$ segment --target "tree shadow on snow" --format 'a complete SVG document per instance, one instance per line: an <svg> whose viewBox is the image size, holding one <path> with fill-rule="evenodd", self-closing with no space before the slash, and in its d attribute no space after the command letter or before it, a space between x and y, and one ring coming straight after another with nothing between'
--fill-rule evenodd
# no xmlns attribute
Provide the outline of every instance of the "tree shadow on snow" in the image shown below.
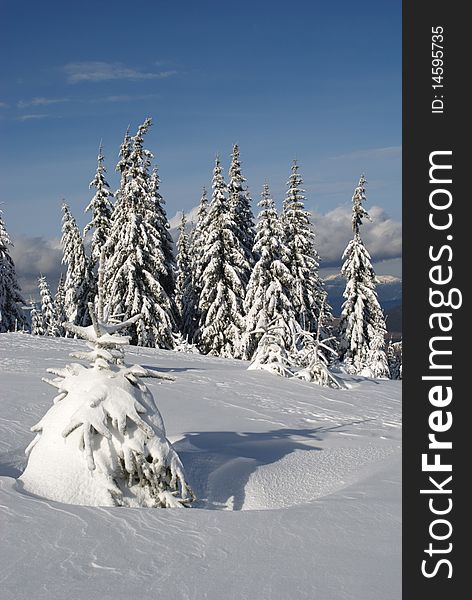
<svg viewBox="0 0 472 600"><path fill-rule="evenodd" d="M356 424L351 422L329 427L321 427L309 429L281 429L264 432L235 432L227 431L205 432L189 432L174 445L183 462L189 480L199 500L194 507L219 510L242 510L245 499L245 488L251 475L260 466L274 463L296 450L313 451L322 451L313 442L322 440L324 435L333 430L343 431L346 426Z"/></svg>

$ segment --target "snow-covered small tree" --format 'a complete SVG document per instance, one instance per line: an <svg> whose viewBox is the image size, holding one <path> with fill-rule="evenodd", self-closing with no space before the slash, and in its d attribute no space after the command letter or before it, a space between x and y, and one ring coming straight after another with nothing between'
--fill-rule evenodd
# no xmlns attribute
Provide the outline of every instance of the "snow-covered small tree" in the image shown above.
<svg viewBox="0 0 472 600"><path fill-rule="evenodd" d="M287 183L288 187L281 216L284 245L288 250L283 257L284 264L290 269L293 278L292 291L292 300L301 329L312 332L317 331L317 323L323 301L326 295L319 273L319 256L315 246L315 234L310 219L310 213L304 209L305 198L304 191L301 187L303 182L299 172L297 161L293 161L291 175ZM332 319L330 306L325 304L325 321L321 335L321 339L329 338Z"/></svg>
<svg viewBox="0 0 472 600"><path fill-rule="evenodd" d="M227 204L226 189L219 160L217 156L214 170L212 187L213 191L212 201L208 213L205 246L203 250L203 262L205 266L202 275L203 285L199 299L200 325L199 343L203 352L218 356L229 357L239 357L241 338L244 327L244 316L243 309L244 291L243 274L249 267L234 232L234 224Z"/></svg>
<svg viewBox="0 0 472 600"><path fill-rule="evenodd" d="M360 227L364 218L370 218L362 203L365 201L365 177L362 175L352 197L352 228L354 235L343 254L344 263L342 267L341 273L346 280L346 287L343 295L345 299L342 310L340 325L340 357L344 364L347 371L353 374L371 373L372 377L385 376L387 363L384 350L384 337L386 332L385 319L377 297L376 288L377 282L370 255L364 245L360 235Z"/></svg>
<svg viewBox="0 0 472 600"><path fill-rule="evenodd" d="M321 334L324 315L324 308L325 302L322 302L317 328L316 336L309 332L301 332L300 337L303 338L302 350L304 367L296 372L295 376L306 381L313 382L323 387L338 388L344 387L341 382L329 369L329 361L326 355L338 356L329 344L330 338L323 340L321 338Z"/></svg>
<svg viewBox="0 0 472 600"><path fill-rule="evenodd" d="M21 307L25 302L22 297L20 287L17 280L14 263L10 255L9 248L13 245L8 234L2 215L2 211L0 209L0 333L17 330L23 328L26 324L26 319Z"/></svg>
<svg viewBox="0 0 472 600"><path fill-rule="evenodd" d="M290 331L290 326L280 320L278 324L273 323L268 325L258 333L263 334L253 355L251 363L247 370L265 370L269 372L280 376L289 377L293 375L291 368L293 364L290 353L286 347L286 340L293 338L294 331Z"/></svg>
<svg viewBox="0 0 472 600"><path fill-rule="evenodd" d="M179 333L174 334L174 344L173 351L178 352L183 352L187 353L200 354L197 346L191 342L188 341L188 338L184 337L181 332L177 332Z"/></svg>
<svg viewBox="0 0 472 600"><path fill-rule="evenodd" d="M236 143L233 147L229 172L228 195L228 203L234 230L235 236L244 255L248 267L240 273L245 286L247 285L255 259L253 251L255 234L254 223L254 217L251 207L251 199L245 185L246 180L242 175L239 148Z"/></svg>
<svg viewBox="0 0 472 600"><path fill-rule="evenodd" d="M41 311L33 301L33 300L30 301L31 313L31 334L33 335L42 336L46 335L46 329L44 323L44 319Z"/></svg>
<svg viewBox="0 0 472 600"><path fill-rule="evenodd" d="M192 284L192 280L191 261L189 253L189 237L186 228L187 222L185 213L183 211L181 221L179 228L179 237L177 243L178 252L177 255L177 268L175 294L175 301L178 313L179 323L181 332L185 338L192 332L193 326L194 296Z"/></svg>
<svg viewBox="0 0 472 600"><path fill-rule="evenodd" d="M268 184L265 183L259 204L260 210L258 217L254 249L254 255L258 256L258 260L253 268L246 292L244 304L245 314L245 331L242 343L242 354L245 359L251 359L264 332L270 323L277 323L280 331L283 322L286 326L283 331L287 334L298 329L294 323L296 319L291 292L294 279L289 269L282 261L282 256L287 255L288 251L283 242L283 235L279 219L270 192ZM286 348L293 348L294 340L285 340Z"/></svg>
<svg viewBox="0 0 472 600"><path fill-rule="evenodd" d="M61 333L58 322L58 318L51 293L45 276L41 276L38 281L38 285L41 299L41 311L46 335L54 337L59 337Z"/></svg>
<svg viewBox="0 0 472 600"><path fill-rule="evenodd" d="M387 333L383 316L381 312L376 316L376 320L371 332L369 349L366 360L366 365L361 373L364 377L365 376L377 379L388 379L390 374L387 355L385 351L385 337Z"/></svg>
<svg viewBox="0 0 472 600"><path fill-rule="evenodd" d="M145 377L165 377L137 365L128 366L123 363L123 347L130 342L128 337L117 335L120 330L130 327L140 316L133 317L129 321L114 325L101 322L90 303L92 326L84 327L66 324L71 333L86 340L90 351L72 354L77 358L91 362L90 368L75 362L62 368L48 369L57 377L44 380L58 390L54 404L45 415L32 429L36 436L27 449L28 464L21 478L24 488L29 492L61 502L97 506L160 507L184 507L190 505L195 497L187 482L182 464L176 452L166 437L164 424L151 392L141 380Z"/></svg>
<svg viewBox="0 0 472 600"><path fill-rule="evenodd" d="M93 297L94 293L88 261L85 252L82 236L75 220L67 204L63 204L62 234L61 243L63 250L63 256L62 261L67 267L64 286L65 290L65 312L68 320L76 324L85 325L89 323L88 303Z"/></svg>
<svg viewBox="0 0 472 600"><path fill-rule="evenodd" d="M133 344L150 347L172 348L174 319L173 301L167 294L161 282L167 277L168 269L162 246L162 236L157 224L155 192L149 193L149 169L150 153L143 148L144 137L151 124L151 119L146 119L128 143L126 153L126 170L113 212L110 235L105 247L106 259L103 282L104 301L108 315L121 315L125 320L134 314L139 313L143 316L136 324L131 326L129 333Z"/></svg>
<svg viewBox="0 0 472 600"><path fill-rule="evenodd" d="M105 177L106 170L103 163L104 159L102 145L100 145L99 152L97 159L97 168L95 176L89 185L89 188L95 188L96 192L84 212L90 212L92 216L91 220L84 229L84 237L91 230L93 230L90 246L90 263L89 267L92 271L98 263L102 249L108 238L111 224L112 204L110 200L113 196Z"/></svg>

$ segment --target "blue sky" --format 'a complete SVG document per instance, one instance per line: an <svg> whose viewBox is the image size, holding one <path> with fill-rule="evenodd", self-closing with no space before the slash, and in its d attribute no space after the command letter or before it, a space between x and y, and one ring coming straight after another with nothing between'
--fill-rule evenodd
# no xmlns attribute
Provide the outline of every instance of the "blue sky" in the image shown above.
<svg viewBox="0 0 472 600"><path fill-rule="evenodd" d="M322 215L349 202L360 173L365 171L369 183L367 206L378 205L392 219L401 219L401 1L365 1L235 2L182 1L98 2L0 1L0 129L0 199L11 236L59 237L59 206L65 197L81 224L87 222L81 213L91 197L87 185L94 175L98 144L103 140L110 184L117 184L114 170L118 148L128 123L133 130L148 114L155 121L146 143L156 156L169 215L196 206L203 185L209 185L215 153L219 152L226 169L233 142L240 144L243 167L252 196L257 199L264 180L269 182L277 202L281 204L292 158L298 158L307 193L307 207Z"/></svg>

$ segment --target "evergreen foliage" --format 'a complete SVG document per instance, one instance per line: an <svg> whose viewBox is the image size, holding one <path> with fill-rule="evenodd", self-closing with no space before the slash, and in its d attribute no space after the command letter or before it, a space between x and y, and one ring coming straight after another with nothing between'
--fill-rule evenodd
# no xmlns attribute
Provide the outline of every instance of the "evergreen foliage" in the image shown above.
<svg viewBox="0 0 472 600"><path fill-rule="evenodd" d="M41 310L38 309L35 303L31 299L30 303L31 309L31 335L38 335L42 336L46 335L46 330L44 324L44 319Z"/></svg>
<svg viewBox="0 0 472 600"><path fill-rule="evenodd" d="M296 372L295 376L303 380L313 382L323 387L338 388L344 387L341 382L329 369L329 360L326 355L338 356L329 344L332 338L321 340L321 334L323 325L325 300L322 304L318 321L316 336L308 332L301 332L301 337L303 337L303 359L304 367Z"/></svg>
<svg viewBox="0 0 472 600"><path fill-rule="evenodd" d="M247 370L265 370L273 374L285 377L291 377L292 373L291 368L293 364L290 351L287 351L286 344L286 339L293 339L294 332L290 326L280 320L279 323L270 324L259 332L262 336L252 357L252 361Z"/></svg>
<svg viewBox="0 0 472 600"><path fill-rule="evenodd" d="M45 332L44 335L55 337L60 337L60 328L58 322L58 318L51 293L45 276L41 276L38 281L38 285L41 299L41 310Z"/></svg>
<svg viewBox="0 0 472 600"><path fill-rule="evenodd" d="M164 259L164 271L159 277L159 281L167 295L172 301L175 291L175 276L176 264L174 254L174 245L170 231L170 227L164 206L165 206L165 201L159 191L160 181L157 168L155 166L149 178L149 191L152 210L150 216L154 227L159 234L160 238L160 244Z"/></svg>
<svg viewBox="0 0 472 600"><path fill-rule="evenodd" d="M106 170L103 163L104 159L102 145L100 145L97 161L97 170L94 178L90 183L89 188L95 188L96 191L94 196L86 208L85 212L91 212L92 216L91 220L86 226L84 230L84 236L93 228L93 233L90 245L90 269L93 271L99 260L101 251L105 244L109 236L112 211L113 207L110 199L114 197L105 178Z"/></svg>
<svg viewBox="0 0 472 600"><path fill-rule="evenodd" d="M65 282L64 275L61 273L56 292L54 299L54 304L57 317L57 322L60 336L65 336L66 332L63 325L67 320L67 316L65 310Z"/></svg>
<svg viewBox="0 0 472 600"><path fill-rule="evenodd" d="M249 280L255 261L253 250L255 233L254 228L254 217L251 207L251 200L245 185L246 178L242 177L239 148L236 143L233 147L229 172L228 195L228 203L235 234L237 240L243 253L248 266L243 270L241 276L245 286Z"/></svg>
<svg viewBox="0 0 472 600"><path fill-rule="evenodd" d="M130 328L139 319L139 315L119 324L111 324L100 321L91 302L89 306L92 326L82 327L67 323L66 327L73 335L87 340L88 352L76 352L71 356L92 363L88 367L76 362L59 369L48 369L56 378L44 380L58 390L54 404L44 416L32 429L37 435L26 450L29 461L21 479L26 489L61 502L90 505L177 508L190 506L195 497L186 480L182 464L175 450L166 437L164 424L151 393L141 379L147 377L168 378L137 365L128 366L124 364L124 346L129 343L129 337L118 335L119 330Z"/></svg>
<svg viewBox="0 0 472 600"><path fill-rule="evenodd" d="M1 209L0 212L0 333L22 329L26 324L25 316L22 310L22 306L25 302L22 297L15 270L14 263L10 255L9 248L13 245L11 241L4 222Z"/></svg>
<svg viewBox="0 0 472 600"><path fill-rule="evenodd" d="M191 320L188 324L188 336L191 341L195 342L198 335L201 316L199 305L200 298L203 287L203 273L205 266L205 260L204 249L206 245L207 235L207 228L208 206L207 191L204 187L202 193L197 213L196 224L189 241L190 245L191 270L192 278L192 289L193 295L192 304L188 309L191 314Z"/></svg>
<svg viewBox="0 0 472 600"><path fill-rule="evenodd" d="M35 331L51 335L64 335L63 322L85 327L90 324L89 304L93 302L102 323L110 319L127 321L129 336L133 344L151 347L199 350L206 354L252 360L254 365L270 365L268 369L285 375L294 367L300 368L297 376L326 385L336 385L328 369L339 343L339 358L348 372L378 378L397 375L399 367L394 365L398 353L390 349L388 358L385 351L385 321L375 290L376 280L369 255L359 234L364 218L370 218L363 205L365 198L365 179L362 175L352 199L352 238L343 255L342 275L347 279L339 333L340 342L333 336L333 316L319 272L319 257L297 162L293 162L282 212L278 215L267 184L263 187L257 226L251 210L251 200L242 173L238 144L233 146L227 187L218 156L213 171L211 204L204 188L199 205L195 227L189 236L184 212L180 226L176 259L157 168L152 166L153 154L144 147L144 139L153 121L148 117L133 136L127 130L120 148L116 169L120 175L120 186L113 197L105 177L103 149L100 145L95 176L89 187L96 191L86 209L92 216L84 231L84 238L91 231L89 258L86 253L83 239L68 206L64 204L62 229L63 263L67 265L66 278L61 277L54 302L43 277L40 281L43 304L41 316L35 309ZM0 332L13 328L22 316L18 304L22 301L7 246L11 243L0 216ZM133 314L141 314L140 320L129 322Z"/></svg>
<svg viewBox="0 0 472 600"><path fill-rule="evenodd" d="M89 262L86 256L82 236L75 220L67 204L63 204L62 234L61 243L63 250L63 256L62 261L67 267L64 285L65 291L64 308L68 321L81 325L89 325L88 301L93 298L93 288L89 266Z"/></svg>
<svg viewBox="0 0 472 600"><path fill-rule="evenodd" d="M149 175L149 165L152 154L143 147L144 137L151 124L151 119L146 119L132 139L127 136L121 150L119 168L122 174L122 182L113 213L110 235L105 247L106 261L103 280L105 312L111 317L113 315L128 319L131 315L139 313L142 317L139 322L129 327L132 344L151 347L173 348L172 332L174 319L173 314L173 303L161 283L168 275L169 269L162 247L162 236L157 224L155 185L150 194Z"/></svg>
<svg viewBox="0 0 472 600"><path fill-rule="evenodd" d="M194 296L192 285L192 277L191 262L189 252L189 237L186 230L187 222L185 213L183 211L179 231L180 232L177 244L178 251L177 256L177 268L175 294L175 301L177 309L181 333L186 339L193 330L193 318Z"/></svg>
<svg viewBox="0 0 472 600"><path fill-rule="evenodd" d="M287 183L288 187L281 216L284 245L286 249L283 258L284 263L290 270L293 278L292 289L292 301L298 322L302 330L313 332L317 330L318 319L325 294L322 282L319 276L319 257L315 247L315 235L310 219L310 213L304 209L305 197L298 165L294 160L291 175ZM329 327L332 321L331 308L326 304L325 309L325 324L321 335L322 339L330 336Z"/></svg>
<svg viewBox="0 0 472 600"><path fill-rule="evenodd" d="M402 379L402 341L394 342L390 338L387 348L387 356L389 372L390 378L395 380Z"/></svg>
<svg viewBox="0 0 472 600"><path fill-rule="evenodd" d="M206 222L206 237L203 255L202 289L199 300L200 322L200 330L199 343L203 352L218 356L231 357L239 357L242 333L244 329L243 303L244 297L244 276L249 266L235 234L234 225L227 203L226 188L219 159L217 156L213 177L213 195Z"/></svg>
<svg viewBox="0 0 472 600"><path fill-rule="evenodd" d="M360 237L360 227L364 218L370 218L362 203L365 201L365 177L361 176L353 195L352 218L353 239L349 243L343 255L344 262L341 272L346 281L346 287L344 293L345 300L342 311L340 326L340 358L344 361L347 371L354 374L364 374L374 377L382 377L387 376L388 370L384 349L385 345L384 338L386 331L385 320L376 293L376 277L371 262L371 258Z"/></svg>
<svg viewBox="0 0 472 600"><path fill-rule="evenodd" d="M129 133L130 127L128 126L124 136L123 141L120 147L119 152L119 158L118 162L116 166L116 170L120 175L120 186L114 195L117 201L120 196L121 190L123 190L125 186L127 180L128 170L130 166L130 162L129 160L131 152L131 137Z"/></svg>
<svg viewBox="0 0 472 600"><path fill-rule="evenodd" d="M248 285L244 304L245 314L245 333L243 341L243 356L247 359L251 359L264 332L271 323L275 323L280 330L282 323L288 326L283 328L285 335L296 329L294 323L296 314L292 301L291 290L295 279L281 257L288 255L288 250L283 241L283 233L274 203L271 197L268 184L265 184L262 192L254 246L253 250L258 259L252 271ZM293 347L293 340L285 340L285 347L289 348Z"/></svg>

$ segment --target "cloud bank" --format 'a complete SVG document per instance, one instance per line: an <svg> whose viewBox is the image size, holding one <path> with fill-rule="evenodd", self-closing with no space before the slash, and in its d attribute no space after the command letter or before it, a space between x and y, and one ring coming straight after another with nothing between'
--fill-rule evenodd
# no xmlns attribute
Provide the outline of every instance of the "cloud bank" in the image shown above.
<svg viewBox="0 0 472 600"><path fill-rule="evenodd" d="M20 237L15 239L11 253L22 290L26 299L38 296L37 287L37 279L40 274L45 275L52 289L56 287L60 274L65 269L61 263L62 253L58 242L40 237ZM316 234L316 247L320 255L322 268L340 267L342 254L347 244L352 237L350 207L342 206L324 214L312 212L312 219ZM390 218L382 208L374 206L368 210L373 222L365 221L361 231L362 238L373 260L377 262L389 259L400 258L402 253L402 227L400 222ZM176 241L182 212L178 211L170 220L171 232ZM198 207L187 212L187 218L189 223L195 220Z"/></svg>
<svg viewBox="0 0 472 600"><path fill-rule="evenodd" d="M65 268L61 265L62 253L58 242L47 240L42 237L19 237L14 240L14 245L10 251L22 291L23 297L28 301L31 295L36 300L39 295L37 287L37 280L40 275L45 275L54 294L60 274Z"/></svg>
<svg viewBox="0 0 472 600"><path fill-rule="evenodd" d="M352 239L351 216L351 205L341 206L324 214L311 211L312 219L316 235L316 247L321 259L321 268L341 267L342 262L342 255L348 243ZM402 227L401 222L390 218L382 208L374 206L368 210L373 222L365 221L361 229L361 236L374 262L379 262L384 260L400 258L402 254ZM179 234L178 229L180 224L182 212L178 211L174 216L169 219L172 236L176 242ZM188 227L191 227L190 223L196 220L198 207L194 207L186 212Z"/></svg>
<svg viewBox="0 0 472 600"><path fill-rule="evenodd" d="M352 237L351 220L351 207L343 206L335 209L325 214L312 213L312 220L314 224L316 235L316 246L322 262L321 267L332 267L339 266L342 261L341 257L347 244ZM372 219L372 223L365 220L361 230L361 236L374 262L402 257L402 227L400 222L390 218L381 207L372 206L368 211Z"/></svg>

